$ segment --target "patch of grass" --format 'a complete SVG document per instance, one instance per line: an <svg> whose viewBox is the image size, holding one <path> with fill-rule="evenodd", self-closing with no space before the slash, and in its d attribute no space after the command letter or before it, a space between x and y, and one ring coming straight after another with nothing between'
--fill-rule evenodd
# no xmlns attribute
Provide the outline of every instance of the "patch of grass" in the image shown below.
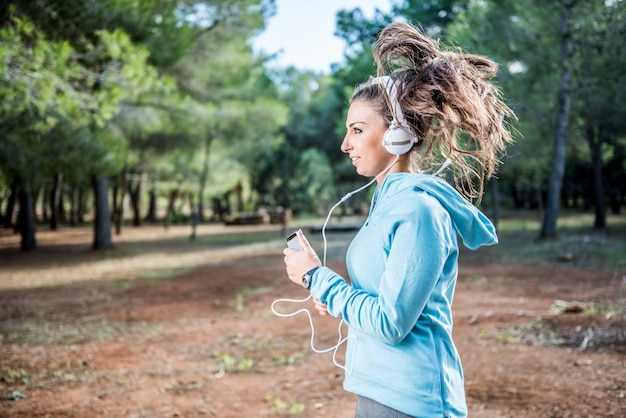
<svg viewBox="0 0 626 418"><path fill-rule="evenodd" d="M3 366L0 375L0 381L7 383L13 383L28 384L31 379L30 373L23 368L14 368Z"/></svg>
<svg viewBox="0 0 626 418"><path fill-rule="evenodd" d="M3 397L3 398L10 401L16 401L22 399L26 399L27 395L17 390L13 390L9 392Z"/></svg>
<svg viewBox="0 0 626 418"><path fill-rule="evenodd" d="M201 390L201 384L194 380L186 382L184 381L176 381L165 384L161 390L163 392L167 392L172 393L176 395L184 395L189 392Z"/></svg>
<svg viewBox="0 0 626 418"><path fill-rule="evenodd" d="M217 362L217 373L229 372L234 373L261 372L292 364L303 358L304 354L300 351L294 351L294 345L281 339L273 339L267 340L254 336L250 337L238 334L220 339L212 355Z"/></svg>
<svg viewBox="0 0 626 418"><path fill-rule="evenodd" d="M593 230L593 216L586 214L577 214L569 215L565 214L559 217L558 234L556 238L544 239L539 238L541 219L517 217L501 220L498 228L499 244L494 246L479 249L476 253L468 252L463 256L469 259L485 259L490 262L496 261L503 264L567 264L581 268L626 271L626 217L620 216L609 217L607 229L603 231Z"/></svg>
<svg viewBox="0 0 626 418"><path fill-rule="evenodd" d="M501 327L500 334L508 336L508 342L517 342L529 345L538 346L545 346L554 345L558 346L564 344L564 339L557 330L547 326L541 321L533 321L519 325L510 325Z"/></svg>
<svg viewBox="0 0 626 418"><path fill-rule="evenodd" d="M227 353L215 352L214 356L218 358L218 370L225 372L244 372L251 371L255 363L253 359L248 357L240 358L233 357Z"/></svg>
<svg viewBox="0 0 626 418"><path fill-rule="evenodd" d="M10 329L0 329L0 347L11 346L26 347L40 345L71 344L95 341L111 340L127 334L152 335L162 330L158 325L141 322L132 323L108 320L104 318L93 318L86 317L74 322L66 318L42 318L35 320L26 320L12 323ZM8 323L2 325L8 327Z"/></svg>
<svg viewBox="0 0 626 418"><path fill-rule="evenodd" d="M242 293L237 293L236 298L236 312L240 314L243 313L244 309L244 297Z"/></svg>
<svg viewBox="0 0 626 418"><path fill-rule="evenodd" d="M270 405L270 409L272 414L282 416L295 416L303 414L306 409L306 405L300 402L289 403L285 401L278 397L271 395L267 395L265 398L266 402Z"/></svg>
<svg viewBox="0 0 626 418"><path fill-rule="evenodd" d="M493 333L488 333L482 330L478 339L486 341L494 341L501 344L524 344L534 346L551 346L575 348L579 350L591 350L609 348L618 352L626 351L626 339L622 331L620 320L613 320L601 315L581 314L564 314L560 316L539 319L520 324L503 324Z"/></svg>
<svg viewBox="0 0 626 418"><path fill-rule="evenodd" d="M0 393L4 399L11 400L18 400L26 397L26 394L30 389L57 386L62 384L72 386L91 383L99 377L92 364L85 360L68 361L57 364L44 366L34 365L21 367L20 365L10 366L3 366L0 370Z"/></svg>

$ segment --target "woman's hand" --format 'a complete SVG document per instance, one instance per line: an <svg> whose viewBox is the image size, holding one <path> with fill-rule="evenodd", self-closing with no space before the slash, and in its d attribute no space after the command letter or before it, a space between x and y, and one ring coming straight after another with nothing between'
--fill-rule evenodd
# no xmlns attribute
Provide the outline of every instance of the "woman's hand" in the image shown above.
<svg viewBox="0 0 626 418"><path fill-rule="evenodd" d="M317 297L313 297L313 301L315 306L315 308L321 316L325 316L329 315L329 313L327 307L323 304L320 301Z"/></svg>
<svg viewBox="0 0 626 418"><path fill-rule="evenodd" d="M301 248L300 252L286 247L283 252L287 275L291 281L299 285L302 285L302 276L307 272L322 265L319 258L311 246L301 230L297 230L297 235Z"/></svg>

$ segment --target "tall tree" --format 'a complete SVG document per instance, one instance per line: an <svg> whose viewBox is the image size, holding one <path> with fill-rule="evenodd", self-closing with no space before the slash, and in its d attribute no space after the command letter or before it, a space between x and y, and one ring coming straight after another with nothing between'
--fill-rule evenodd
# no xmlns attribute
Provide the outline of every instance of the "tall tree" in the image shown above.
<svg viewBox="0 0 626 418"><path fill-rule="evenodd" d="M222 183L220 193L225 193L242 181L249 182L246 178L254 172L253 161L270 149L279 138L277 134L286 117L286 108L280 101L275 88L265 73L263 57L255 57L249 42L252 37L261 31L268 15L274 12L273 1L249 1L240 1L242 7L217 9L222 13L219 23L209 31L202 32L196 39L189 55L172 69L171 73L177 80L180 91L191 104L198 117L194 123L196 143L188 152L201 155L197 172L197 212L200 217L204 217L208 186L220 165L227 163L239 166L240 177L234 176Z"/></svg>
<svg viewBox="0 0 626 418"><path fill-rule="evenodd" d="M572 10L574 6L574 0L560 0L561 11L560 34L560 66L559 71L560 77L557 97L558 103L556 118L556 124L551 172L548 185L548 192L545 213L540 234L540 238L550 238L557 236L557 222L561 199L561 192L565 168L566 146L570 115L571 94L570 90L573 67L572 57L573 51L572 24Z"/></svg>
<svg viewBox="0 0 626 418"><path fill-rule="evenodd" d="M575 123L583 133L589 147L591 169L593 184L593 197L595 212L594 229L606 229L606 196L615 185L611 184L611 176L604 173L605 158L613 154L619 154L619 138L624 136L626 130L622 122L626 116L621 102L625 92L624 82L626 77L624 70L626 37L626 6L623 1L615 2L592 1L581 3L575 39L576 51L574 86L572 93L575 101L574 108L580 116Z"/></svg>

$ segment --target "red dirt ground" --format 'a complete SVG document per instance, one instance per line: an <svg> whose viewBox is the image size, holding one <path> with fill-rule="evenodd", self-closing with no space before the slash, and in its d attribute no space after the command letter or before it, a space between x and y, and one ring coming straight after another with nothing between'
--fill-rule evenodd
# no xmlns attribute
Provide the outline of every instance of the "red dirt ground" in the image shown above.
<svg viewBox="0 0 626 418"><path fill-rule="evenodd" d="M38 233L39 249L31 253L19 253L16 236L3 232L0 241L0 417L287 417L354 417L355 396L342 390L342 371L333 365L331 354L314 354L309 347L310 331L305 317L280 318L272 314L269 306L277 297L306 297L304 291L288 281L283 271L279 230L268 228L264 230L236 229L242 237L265 233L267 238L235 246L225 228L200 229L196 243L184 239L185 232L168 232L167 240L155 241L162 233L162 228L125 229L114 250L102 253L89 250L90 229ZM623 318L600 313L562 313L554 309L555 300L592 302L604 306L623 299L624 286L614 273L579 269L563 263L546 263L542 265L502 265L471 256L460 265L460 278L454 303L455 324L454 337L464 363L469 410L472 417L626 417L626 352L624 344L610 343L610 332L624 332ZM315 316L318 347L332 346L337 340L337 319ZM133 250L135 244L149 249L153 257L149 259ZM328 264L342 272L344 267L338 254ZM336 235L347 243L349 232Z"/></svg>

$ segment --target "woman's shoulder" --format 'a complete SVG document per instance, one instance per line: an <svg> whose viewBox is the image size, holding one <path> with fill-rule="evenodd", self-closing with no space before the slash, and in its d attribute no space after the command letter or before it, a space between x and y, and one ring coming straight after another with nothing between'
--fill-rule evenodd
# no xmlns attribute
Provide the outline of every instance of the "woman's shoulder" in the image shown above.
<svg viewBox="0 0 626 418"><path fill-rule="evenodd" d="M395 212L430 213L439 209L443 209L440 199L433 191L444 188L448 185L443 180L430 175L417 174L413 173L393 174L389 179L389 183L383 192L382 195L386 209Z"/></svg>
<svg viewBox="0 0 626 418"><path fill-rule="evenodd" d="M443 217L451 219L452 223L468 248L475 249L482 245L491 245L497 243L497 239L494 226L484 214L468 201L456 190L444 180L433 175L413 174L405 174L407 175L390 177L388 192L389 199L385 203L386 213L399 215L390 218L403 217L409 221L417 219L422 220L430 219L434 221Z"/></svg>
<svg viewBox="0 0 626 418"><path fill-rule="evenodd" d="M384 194L398 198L422 197L426 195L436 199L451 196L455 198L461 197L455 189L444 180L434 175L414 173L395 173L389 175L383 187Z"/></svg>

